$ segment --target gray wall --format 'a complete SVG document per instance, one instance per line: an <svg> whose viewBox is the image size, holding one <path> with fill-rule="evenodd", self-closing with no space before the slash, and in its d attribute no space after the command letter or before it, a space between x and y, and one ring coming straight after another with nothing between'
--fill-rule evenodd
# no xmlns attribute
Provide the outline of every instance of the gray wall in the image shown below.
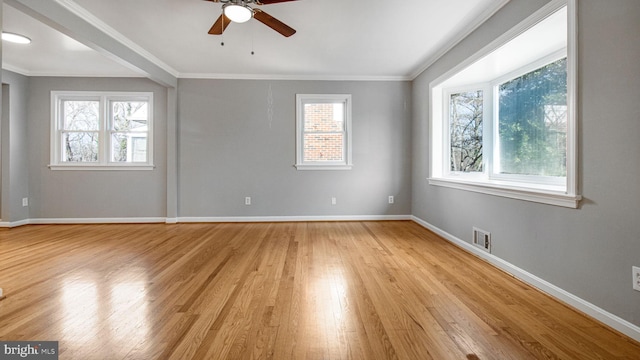
<svg viewBox="0 0 640 360"><path fill-rule="evenodd" d="M409 215L410 209L411 180L410 175L410 99L411 87L409 82L277 81L225 80L206 80L180 79L179 84L179 213L180 217L270 216ZM353 107L353 169L349 171L297 171L293 166L295 162L295 93L352 93ZM244 206L244 196L251 196L253 205ZM395 205L389 205L387 198L390 194L395 196ZM331 206L331 197L337 197L337 205Z"/></svg>
<svg viewBox="0 0 640 360"><path fill-rule="evenodd" d="M139 217L164 217L166 213L166 138L167 89L147 79L131 78L77 78L31 77L29 89L29 183L29 188L32 200L30 206L30 215L31 219L64 218L116 218ZM154 93L154 171L53 171L48 168L50 157L50 93L55 90L82 91L141 91Z"/></svg>
<svg viewBox="0 0 640 360"><path fill-rule="evenodd" d="M640 292L632 291L631 266L640 266L640 235L637 230L640 214L640 164L638 160L640 125L640 40L640 2L636 0L618 0L614 2L597 0L579 0L578 5L579 31L579 127L580 185L583 198L581 209L569 209L427 185L429 158L428 127L428 87L430 82L472 54L547 2L542 0L512 0L509 4L417 78L413 85L413 214L418 217L463 240L470 241L473 225L492 232L492 250L493 254L634 324L640 325Z"/></svg>
<svg viewBox="0 0 640 360"><path fill-rule="evenodd" d="M1 136L2 176L2 222L12 222L29 219L29 207L22 207L22 198L29 197L28 178L28 150L31 146L31 142L27 135L27 110L28 88L28 78L8 71L2 71L2 83L9 85L4 87L10 93L4 94L3 99L8 101L8 112L9 117L3 116L0 132Z"/></svg>

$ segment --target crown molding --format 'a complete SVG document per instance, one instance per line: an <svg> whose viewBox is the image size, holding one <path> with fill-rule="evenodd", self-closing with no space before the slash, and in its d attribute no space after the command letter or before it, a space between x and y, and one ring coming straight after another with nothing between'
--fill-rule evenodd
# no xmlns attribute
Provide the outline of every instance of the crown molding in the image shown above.
<svg viewBox="0 0 640 360"><path fill-rule="evenodd" d="M347 76L325 75L278 75L256 74L241 74L201 73L181 73L177 78L182 79L228 80L274 80L297 81L369 81L394 82L411 81L411 77L405 76ZM12 64L3 63L1 68L24 76L35 77L85 77L108 78L141 78L146 77L142 74L137 75L115 74L91 74L69 73L34 72L11 65Z"/></svg>
<svg viewBox="0 0 640 360"><path fill-rule="evenodd" d="M25 76L32 76L32 75L28 70L20 68L4 62L2 62L2 70L6 70L15 73Z"/></svg>
<svg viewBox="0 0 640 360"><path fill-rule="evenodd" d="M145 78L144 74L103 74L93 73L89 74L73 73L51 72L35 71L31 71L11 65L12 64L2 63L2 70L8 71L29 77L67 77L71 78L75 77L92 78Z"/></svg>
<svg viewBox="0 0 640 360"><path fill-rule="evenodd" d="M177 78L184 79L205 79L228 80L291 80L314 81L410 81L413 79L408 76L401 76L353 75L312 75L296 74L292 75L274 74L234 74L212 73L181 73Z"/></svg>

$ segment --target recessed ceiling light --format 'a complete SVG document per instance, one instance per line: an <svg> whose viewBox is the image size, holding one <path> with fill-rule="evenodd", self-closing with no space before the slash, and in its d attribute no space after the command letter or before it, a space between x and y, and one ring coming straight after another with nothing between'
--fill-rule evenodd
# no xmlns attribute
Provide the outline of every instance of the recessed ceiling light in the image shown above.
<svg viewBox="0 0 640 360"><path fill-rule="evenodd" d="M15 43L22 44L27 44L31 43L31 39L25 36L18 34L6 32L2 32L2 40L4 40Z"/></svg>

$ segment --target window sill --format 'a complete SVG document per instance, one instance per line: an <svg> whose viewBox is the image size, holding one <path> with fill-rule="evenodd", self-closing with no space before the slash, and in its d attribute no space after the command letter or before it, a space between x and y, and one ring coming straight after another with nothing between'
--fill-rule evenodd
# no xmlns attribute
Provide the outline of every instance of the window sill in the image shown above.
<svg viewBox="0 0 640 360"><path fill-rule="evenodd" d="M122 170L129 171L145 171L152 170L156 167L152 164L141 164L119 165L88 164L57 164L48 166L51 170L76 171L118 171Z"/></svg>
<svg viewBox="0 0 640 360"><path fill-rule="evenodd" d="M297 164L293 166L298 170L351 170L353 166L351 165L317 165L301 164Z"/></svg>
<svg viewBox="0 0 640 360"><path fill-rule="evenodd" d="M430 185L440 186L492 195L557 206L571 208L577 208L581 199L581 195L576 195L568 194L563 191L553 190L549 188L537 187L528 187L515 185L511 183L509 184L475 181L463 181L454 179L442 178L429 178L428 180Z"/></svg>

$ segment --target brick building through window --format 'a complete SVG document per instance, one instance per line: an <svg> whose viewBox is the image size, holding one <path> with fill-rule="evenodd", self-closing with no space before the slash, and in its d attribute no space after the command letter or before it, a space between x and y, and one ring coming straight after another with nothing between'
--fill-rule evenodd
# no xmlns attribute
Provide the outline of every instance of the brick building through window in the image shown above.
<svg viewBox="0 0 640 360"><path fill-rule="evenodd" d="M340 103L327 103L325 104L305 104L304 116L304 161L344 161L344 104Z"/></svg>
<svg viewBox="0 0 640 360"><path fill-rule="evenodd" d="M350 148L350 99L350 95L299 95L297 97L297 147L296 168L301 169L349 169L351 165Z"/></svg>

